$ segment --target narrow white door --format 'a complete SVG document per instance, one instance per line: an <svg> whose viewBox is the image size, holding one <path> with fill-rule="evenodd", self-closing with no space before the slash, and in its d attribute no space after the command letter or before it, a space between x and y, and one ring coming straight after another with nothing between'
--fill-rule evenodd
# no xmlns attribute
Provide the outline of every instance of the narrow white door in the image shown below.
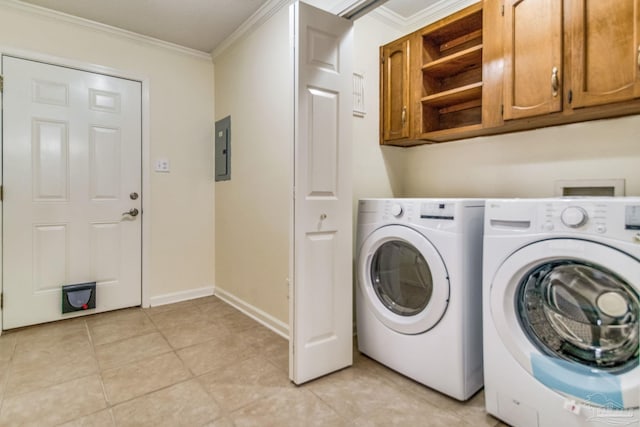
<svg viewBox="0 0 640 427"><path fill-rule="evenodd" d="M293 282L290 306L290 379L299 384L348 366L352 364L353 329L352 304L352 213L351 144L352 22L297 1L291 7L294 47L295 101L294 158L294 213Z"/></svg>
<svg viewBox="0 0 640 427"><path fill-rule="evenodd" d="M4 173L3 230L3 289L4 295L3 328L6 329L76 316L80 313L98 312L141 304L141 86L139 82L11 57L2 56L2 71L4 78L3 109L3 169ZM61 315L61 289L63 285L97 281L96 309Z"/></svg>

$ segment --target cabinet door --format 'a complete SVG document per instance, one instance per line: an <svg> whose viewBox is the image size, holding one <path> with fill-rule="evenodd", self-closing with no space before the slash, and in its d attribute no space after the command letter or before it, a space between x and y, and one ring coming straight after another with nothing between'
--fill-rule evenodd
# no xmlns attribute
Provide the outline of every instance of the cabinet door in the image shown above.
<svg viewBox="0 0 640 427"><path fill-rule="evenodd" d="M562 78L562 2L558 0L506 0L504 12L505 49L504 110L504 119L513 119L541 115L560 111L562 106L561 86Z"/></svg>
<svg viewBox="0 0 640 427"><path fill-rule="evenodd" d="M640 97L640 0L571 0L568 12L570 19L570 46L572 107L576 108L629 100Z"/></svg>
<svg viewBox="0 0 640 427"><path fill-rule="evenodd" d="M409 138L410 134L409 120L410 108L410 79L409 75L410 69L410 44L408 38L404 38L381 47L381 74L382 120L381 124L383 141L388 141Z"/></svg>

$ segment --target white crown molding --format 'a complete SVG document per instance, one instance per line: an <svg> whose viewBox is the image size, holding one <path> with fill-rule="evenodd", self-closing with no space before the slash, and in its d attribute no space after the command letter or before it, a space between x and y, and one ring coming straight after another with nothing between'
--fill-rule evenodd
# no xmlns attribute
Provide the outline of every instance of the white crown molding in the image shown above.
<svg viewBox="0 0 640 427"><path fill-rule="evenodd" d="M107 33L128 39L162 48L208 61L212 60L211 54L209 53L189 48L175 44L108 25L38 6L22 2L18 0L0 0L0 6L3 6L30 13L73 24L101 32Z"/></svg>
<svg viewBox="0 0 640 427"><path fill-rule="evenodd" d="M245 37L261 26L265 22L281 9L293 3L295 0L269 0L264 4L244 22L228 37L224 40L212 51L211 55L214 60L236 42Z"/></svg>
<svg viewBox="0 0 640 427"><path fill-rule="evenodd" d="M441 0L433 5L415 14L408 18L403 17L384 6L379 7L370 13L371 16L385 23L390 26L403 32L409 33L436 21L446 17L464 8L473 4L478 3L478 0Z"/></svg>
<svg viewBox="0 0 640 427"><path fill-rule="evenodd" d="M340 16L348 15L359 9L363 8L367 8L376 7L375 4L382 4L389 0L342 0L329 9L330 12Z"/></svg>

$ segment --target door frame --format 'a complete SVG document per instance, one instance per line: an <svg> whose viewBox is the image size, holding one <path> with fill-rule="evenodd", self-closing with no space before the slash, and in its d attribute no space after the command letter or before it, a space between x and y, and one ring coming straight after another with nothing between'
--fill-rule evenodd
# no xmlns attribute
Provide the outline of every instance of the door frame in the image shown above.
<svg viewBox="0 0 640 427"><path fill-rule="evenodd" d="M150 196L151 192L150 147L149 128L150 124L149 103L149 93L150 79L146 76L120 69L93 64L87 62L40 53L28 50L17 49L0 45L0 56L7 55L26 60L42 62L47 64L75 69L82 71L101 74L140 82L142 86L141 97L141 132L142 157L141 166L142 190L142 209L144 213L142 224L141 285L141 293L142 307L150 307L149 277L150 259L151 203ZM3 292L2 274L3 270L2 261L3 257L2 250L2 245L0 245L0 292ZM0 185L3 185L2 178L2 149L0 149ZM2 144L3 131L2 117L0 114L0 148ZM3 330L2 319L2 310L0 307L0 336ZM0 200L0 225L4 219L2 215L2 203ZM0 243L3 243L2 227L0 227ZM2 65L0 60L0 74L2 74ZM0 103L2 100L2 93L0 93Z"/></svg>

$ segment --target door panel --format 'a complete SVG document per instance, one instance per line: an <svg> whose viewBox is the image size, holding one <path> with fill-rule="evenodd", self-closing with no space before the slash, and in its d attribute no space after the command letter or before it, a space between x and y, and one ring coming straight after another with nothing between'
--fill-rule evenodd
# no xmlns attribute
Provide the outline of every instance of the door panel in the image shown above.
<svg viewBox="0 0 640 427"><path fill-rule="evenodd" d="M68 227L64 224L60 225L35 225L33 235L34 285L33 292L36 294L59 289L61 282L62 284L67 276L69 261L68 263L69 244ZM11 287L5 285L7 289Z"/></svg>
<svg viewBox="0 0 640 427"><path fill-rule="evenodd" d="M294 28L295 110L294 149L294 235L292 269L293 285L290 300L290 379L299 384L348 366L352 363L352 236L351 139L350 103L352 78L352 22L319 10L297 1L290 7Z"/></svg>
<svg viewBox="0 0 640 427"><path fill-rule="evenodd" d="M571 105L575 108L598 105L634 99L640 97L640 0L571 0L570 13L573 23L570 33L572 73L571 78L571 87L573 98Z"/></svg>
<svg viewBox="0 0 640 427"><path fill-rule="evenodd" d="M34 119L32 128L33 154L33 167L34 199L40 201L51 200L66 201L68 192L68 123Z"/></svg>
<svg viewBox="0 0 640 427"><path fill-rule="evenodd" d="M507 0L505 4L505 26L504 101L504 119L513 119L540 115L560 111L562 106L562 91L561 87L562 77L562 2L555 0Z"/></svg>
<svg viewBox="0 0 640 427"><path fill-rule="evenodd" d="M119 194L120 180L120 148L122 144L121 137L119 129L92 126L90 129L89 144L90 178L90 196L92 200L116 200Z"/></svg>
<svg viewBox="0 0 640 427"><path fill-rule="evenodd" d="M338 130L339 94L332 91L321 90L309 87L307 97L309 104L309 113L312 118L309 122L309 138L308 142L309 150L307 170L308 170L307 184L309 189L308 197L337 197L337 181L338 167L337 156L340 144Z"/></svg>
<svg viewBox="0 0 640 427"><path fill-rule="evenodd" d="M410 104L410 91L409 87L410 75L410 40L406 38L382 47L382 59L383 63L381 81L382 81L381 98L383 104L381 120L384 124L384 141L390 141L409 137L409 131L408 120Z"/></svg>
<svg viewBox="0 0 640 427"><path fill-rule="evenodd" d="M129 193L141 193L141 83L3 55L2 65L5 82L3 97L3 163L5 196L3 203L3 288L4 296L3 327L7 329L74 316L79 313L61 314L61 285L97 281L96 312L138 305L141 301L141 218L123 214L133 208L141 210L141 199L130 200Z"/></svg>

